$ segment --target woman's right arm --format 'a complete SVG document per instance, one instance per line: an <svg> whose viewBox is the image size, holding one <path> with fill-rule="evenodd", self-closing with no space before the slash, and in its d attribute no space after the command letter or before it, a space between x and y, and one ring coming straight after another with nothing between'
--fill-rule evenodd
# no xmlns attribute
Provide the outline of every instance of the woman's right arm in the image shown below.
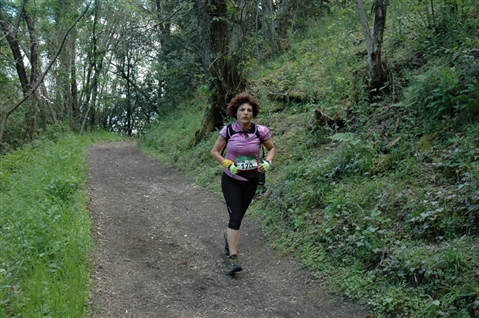
<svg viewBox="0 0 479 318"><path fill-rule="evenodd" d="M211 157L212 157L218 162L221 164L225 159L221 154L221 152L224 147L226 143L226 139L220 135L219 135L210 153Z"/></svg>

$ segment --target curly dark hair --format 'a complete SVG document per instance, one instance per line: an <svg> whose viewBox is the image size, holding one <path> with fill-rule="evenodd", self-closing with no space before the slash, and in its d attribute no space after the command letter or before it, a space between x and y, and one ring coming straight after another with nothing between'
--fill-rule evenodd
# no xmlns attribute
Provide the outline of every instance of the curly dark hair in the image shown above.
<svg viewBox="0 0 479 318"><path fill-rule="evenodd" d="M227 107L227 112L230 117L235 118L236 116L237 111L240 106L244 104L248 104L252 106L253 110L253 118L256 118L259 112L260 108L260 107L257 101L252 95L245 93L236 96L230 101Z"/></svg>

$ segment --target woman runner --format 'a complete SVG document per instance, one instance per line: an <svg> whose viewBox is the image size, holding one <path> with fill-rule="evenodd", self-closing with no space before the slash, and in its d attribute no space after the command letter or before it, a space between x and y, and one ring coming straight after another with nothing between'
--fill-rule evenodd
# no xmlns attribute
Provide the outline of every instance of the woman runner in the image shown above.
<svg viewBox="0 0 479 318"><path fill-rule="evenodd" d="M227 273L232 274L242 270L238 257L238 250L241 222L255 194L258 184L258 175L270 170L276 153L276 149L270 135L269 129L265 126L252 123L252 119L257 117L260 107L257 101L250 94L240 94L233 98L227 106L227 112L229 116L237 119L234 123L223 128L210 153L212 157L224 167L221 182L222 190L226 203L229 216L228 227L224 234L225 242L225 251L229 258ZM260 158L261 143L268 150L267 155L265 159ZM226 145L226 158L222 155L221 151Z"/></svg>

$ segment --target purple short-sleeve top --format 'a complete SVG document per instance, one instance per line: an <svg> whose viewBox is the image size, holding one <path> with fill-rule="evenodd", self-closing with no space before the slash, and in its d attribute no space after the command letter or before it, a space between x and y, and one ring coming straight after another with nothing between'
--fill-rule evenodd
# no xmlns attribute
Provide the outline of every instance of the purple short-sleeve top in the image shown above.
<svg viewBox="0 0 479 318"><path fill-rule="evenodd" d="M234 122L231 127L233 131L237 132L230 137L227 143L226 150L226 156L225 158L237 163L237 157L244 156L250 156L255 158L259 162L261 142L255 134L254 132L248 133L237 133L242 131L241 126L236 122ZM256 124L260 136L263 142L270 138L270 130L265 126ZM228 169L224 169L225 173L232 178L242 181L246 181L248 180L238 175L233 175ZM226 139L227 133L227 126L225 126L220 130L220 135Z"/></svg>

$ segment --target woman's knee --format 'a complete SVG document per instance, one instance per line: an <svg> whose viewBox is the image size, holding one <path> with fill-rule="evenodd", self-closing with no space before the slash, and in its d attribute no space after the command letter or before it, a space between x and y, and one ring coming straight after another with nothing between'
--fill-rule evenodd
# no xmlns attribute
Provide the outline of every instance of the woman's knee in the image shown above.
<svg viewBox="0 0 479 318"><path fill-rule="evenodd" d="M228 228L232 229L233 230L239 230L240 228L243 217L243 214L236 211L236 212L232 210L229 207L229 217Z"/></svg>
<svg viewBox="0 0 479 318"><path fill-rule="evenodd" d="M234 230L240 230L241 222L241 220L239 221L230 220L228 224L228 228Z"/></svg>

